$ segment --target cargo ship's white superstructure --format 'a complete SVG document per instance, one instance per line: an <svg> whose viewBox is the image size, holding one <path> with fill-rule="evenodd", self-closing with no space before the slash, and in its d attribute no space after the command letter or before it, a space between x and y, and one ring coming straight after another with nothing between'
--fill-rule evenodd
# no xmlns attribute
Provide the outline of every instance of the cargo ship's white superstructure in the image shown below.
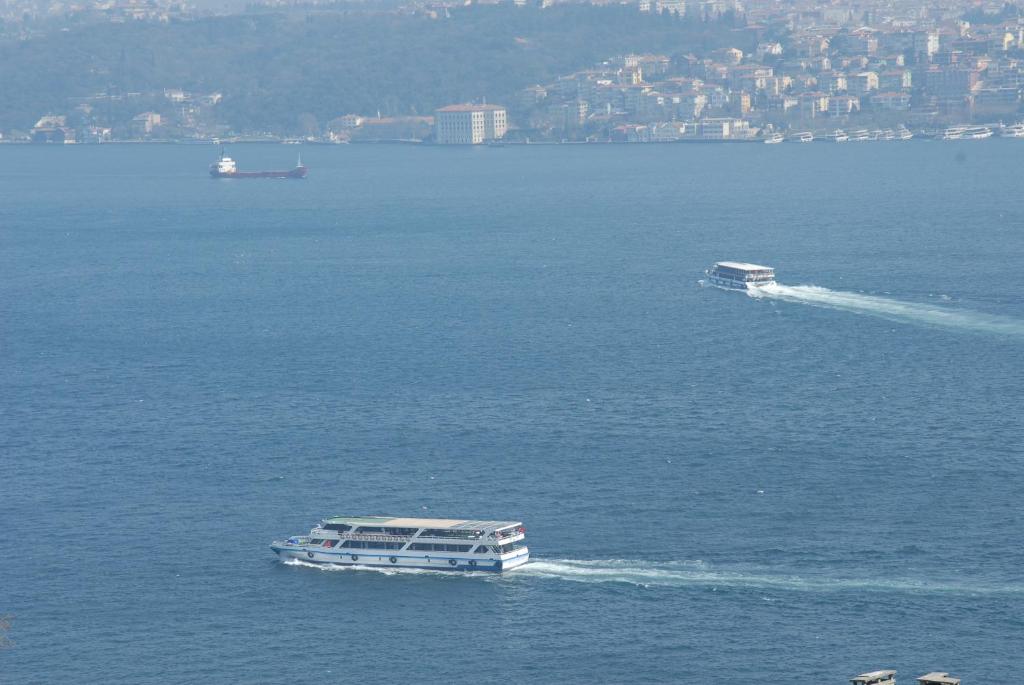
<svg viewBox="0 0 1024 685"><path fill-rule="evenodd" d="M271 549L283 559L295 559L318 564L447 570L500 572L510 570L527 563L530 553L525 543L525 529L521 522L387 517L383 516L353 517L340 516L323 520L306 535L272 543Z"/></svg>

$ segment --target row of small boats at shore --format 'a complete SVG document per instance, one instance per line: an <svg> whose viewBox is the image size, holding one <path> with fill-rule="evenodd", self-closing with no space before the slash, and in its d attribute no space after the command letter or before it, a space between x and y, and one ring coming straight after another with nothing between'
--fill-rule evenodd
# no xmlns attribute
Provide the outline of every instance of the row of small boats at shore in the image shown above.
<svg viewBox="0 0 1024 685"><path fill-rule="evenodd" d="M823 135L816 135L810 131L792 133L787 136L781 133L769 133L764 139L765 144L773 144L785 142L797 142L801 143L820 142L855 142L889 140L909 140L915 136L907 127L901 127L896 129L872 130L863 129L847 132L841 129L837 129Z"/></svg>
<svg viewBox="0 0 1024 685"><path fill-rule="evenodd" d="M942 129L927 130L921 132L922 137L927 137L944 140L958 140L985 139L996 135L1009 138L1024 138L1024 123L1017 123L1009 125L990 126L980 125L976 126L966 125L953 126Z"/></svg>
<svg viewBox="0 0 1024 685"><path fill-rule="evenodd" d="M766 144L775 144L785 142L807 143L816 141L828 142L903 141L913 139L916 135L906 127L902 125L894 129L878 129L874 130L862 129L847 131L838 129L823 135L816 135L809 131L791 133L787 135L780 132L767 133L762 141ZM975 126L967 125L950 126L944 129L928 129L919 131L915 137L928 139L947 140L972 140L985 139L994 136L1013 138L1024 138L1024 122L1008 125L991 126L979 125Z"/></svg>

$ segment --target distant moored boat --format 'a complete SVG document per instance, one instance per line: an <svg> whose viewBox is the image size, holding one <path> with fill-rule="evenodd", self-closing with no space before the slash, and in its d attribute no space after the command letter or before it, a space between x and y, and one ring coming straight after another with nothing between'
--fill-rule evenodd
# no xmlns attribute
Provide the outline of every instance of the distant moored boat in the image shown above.
<svg viewBox="0 0 1024 685"><path fill-rule="evenodd" d="M976 126L972 127L966 127L963 131L960 137L963 139L972 139L970 140L986 139L992 137L994 133L992 129L986 126Z"/></svg>
<svg viewBox="0 0 1024 685"><path fill-rule="evenodd" d="M1000 126L1000 134L1001 137L1024 138L1024 123L1015 123L1015 124Z"/></svg>

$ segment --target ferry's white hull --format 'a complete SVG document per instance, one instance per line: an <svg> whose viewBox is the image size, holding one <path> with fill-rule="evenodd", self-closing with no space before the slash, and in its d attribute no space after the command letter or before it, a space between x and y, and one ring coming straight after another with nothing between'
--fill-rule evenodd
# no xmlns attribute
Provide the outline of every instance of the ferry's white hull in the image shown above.
<svg viewBox="0 0 1024 685"><path fill-rule="evenodd" d="M955 127L950 129L946 129L940 137L944 140L978 140L990 138L994 135L994 131L987 127L975 127L965 128Z"/></svg>
<svg viewBox="0 0 1024 685"><path fill-rule="evenodd" d="M523 565L529 560L529 548L519 549L504 555L496 556L461 554L447 556L442 553L428 554L409 551L371 550L336 551L318 546L306 546L275 542L270 547L283 560L293 559L309 563L342 566L377 567L405 569L423 569L443 571L470 571L505 572Z"/></svg>
<svg viewBox="0 0 1024 685"><path fill-rule="evenodd" d="M775 281L765 281L754 283L746 283L733 280L720 278L713 275L708 274L706 283L715 287L730 290L736 290L743 291L754 290L775 284Z"/></svg>

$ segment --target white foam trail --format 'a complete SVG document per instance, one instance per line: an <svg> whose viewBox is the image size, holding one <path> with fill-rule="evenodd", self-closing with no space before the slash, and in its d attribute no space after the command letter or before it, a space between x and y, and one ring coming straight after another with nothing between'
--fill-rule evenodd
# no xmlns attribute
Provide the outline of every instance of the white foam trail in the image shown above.
<svg viewBox="0 0 1024 685"><path fill-rule="evenodd" d="M580 560L555 559L532 561L509 574L509 578L538 577L588 583L620 583L646 587L694 587L822 592L860 591L971 594L1024 594L1024 585L984 585L954 584L902 579L889 580L824 577L807 577L715 571L702 562L651 562L624 560Z"/></svg>
<svg viewBox="0 0 1024 685"><path fill-rule="evenodd" d="M822 287L808 285L788 286L780 283L747 290L752 297L794 302L871 315L897 321L923 324L1006 335L1016 337L1024 337L1024 320L1008 317L921 303L909 302L845 291L837 291Z"/></svg>
<svg viewBox="0 0 1024 685"><path fill-rule="evenodd" d="M599 560L535 559L507 573L474 572L350 565L315 564L295 559L279 562L285 565L315 569L324 572L373 572L388 576L422 575L438 577L455 577L497 582L548 579L586 583L615 583L647 588L657 587L672 588L702 587L714 590L734 589L812 592L837 592L848 591L982 595L1003 594L1024 595L1024 584L995 585L977 585L904 579L867 579L758 574L714 570L703 561L653 562L637 560Z"/></svg>

